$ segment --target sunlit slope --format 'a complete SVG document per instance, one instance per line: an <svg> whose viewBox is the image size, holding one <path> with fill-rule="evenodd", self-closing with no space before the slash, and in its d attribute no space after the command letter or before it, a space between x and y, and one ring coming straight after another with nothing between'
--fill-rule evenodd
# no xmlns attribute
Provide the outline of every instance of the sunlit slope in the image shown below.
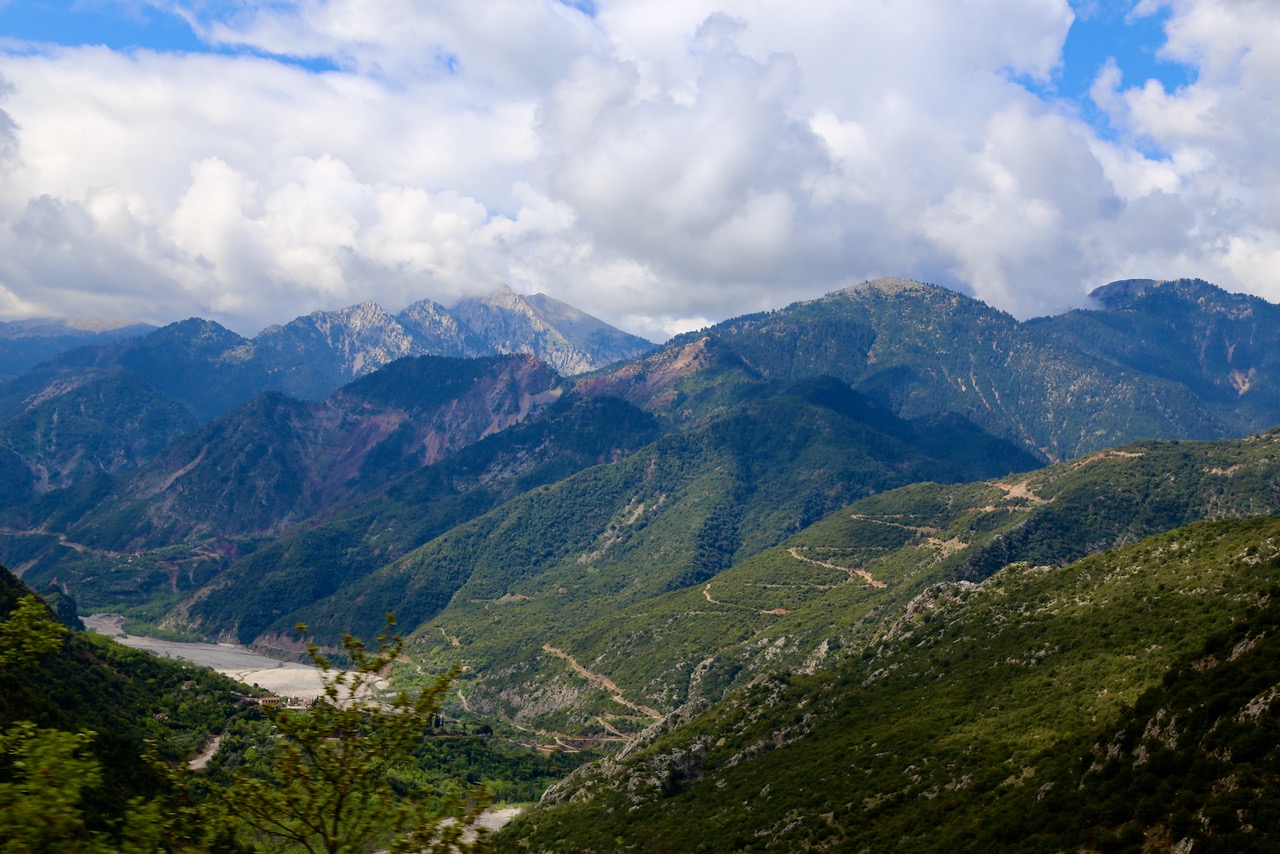
<svg viewBox="0 0 1280 854"><path fill-rule="evenodd" d="M937 442L934 424L912 425L890 417L896 437L830 406L810 401L807 386L746 405L736 414L696 431L668 436L631 457L528 493L448 533L298 616L310 625L364 627L389 609L409 628L436 617L436 621L418 633L414 648L445 661L464 656L476 675L541 656L541 649L627 606L704 583L740 559L759 552L853 498L922 479L959 479L974 471L1005 471L1030 459L967 426L947 424L952 445L987 449L979 464L955 465L930 457L920 446ZM527 712L513 706L506 712L518 718Z"/></svg>
<svg viewBox="0 0 1280 854"><path fill-rule="evenodd" d="M674 339L658 352L607 374L578 380L581 387L623 397L677 424L695 421L716 406L725 387L826 375L838 378L901 417L914 418L948 412L961 414L992 434L1013 441L1051 462L1142 438L1230 438L1280 423L1275 374L1280 352L1280 308L1255 298L1233 295L1201 280L1149 283L1142 300L1113 300L1099 310L1024 322L972 298L941 287L899 279L882 278L774 311L738 317Z"/></svg>
<svg viewBox="0 0 1280 854"><path fill-rule="evenodd" d="M397 480L369 498L349 504L325 522L304 525L232 564L214 584L179 604L169 619L177 626L269 646L283 641L296 649L295 624L304 617L297 611L340 592L370 573L527 490L560 480L586 468L629 455L655 440L659 433L652 417L617 399L576 398L559 400L542 415L489 436L439 462ZM330 639L344 627L312 623Z"/></svg>
<svg viewBox="0 0 1280 854"><path fill-rule="evenodd" d="M1053 846L1151 837L1158 845L1252 828L1256 845L1277 837L1268 802L1277 744L1266 740L1276 708L1276 644L1259 645L1274 629L1276 613L1262 611L1280 589L1280 518L1263 517L1196 524L1063 566L1016 563L980 584L954 582L930 586L906 608L877 622L853 657L815 676L766 676L624 758L576 775L547 799L562 805L524 816L504 836L535 851L698 850L797 850L834 845L842 850L1026 850L1032 838ZM1170 716L1180 698L1147 693L1195 679L1257 648L1266 657L1250 663L1267 676L1228 692L1229 683L1197 686L1210 720ZM1169 791L1169 803L1140 806L1143 790L1118 784L1115 775L1146 774ZM1054 806L1086 810L1053 830L1053 843L1043 842L1053 813L1033 805L1060 792ZM1212 759L1211 730L1241 753L1235 766L1225 753L1197 779L1191 765ZM1240 790L1229 821L1213 803L1215 778ZM1159 765L1142 767L1162 743L1167 754Z"/></svg>
<svg viewBox="0 0 1280 854"><path fill-rule="evenodd" d="M534 699L541 679L557 678L555 731L607 734L599 715L620 714L636 727L644 718L572 667L570 658L594 675L610 679L629 703L665 713L694 698L717 702L729 689L769 670L812 673L860 653L881 622L903 612L916 595L938 581L980 581L1010 562L1056 565L1201 519L1274 513L1280 509L1280 471L1274 463L1280 432L1237 441L1140 443L1025 474L961 485L917 484L866 498L768 549L743 558L713 575L666 589L643 580L671 570L672 556L690 550L688 522L662 527L659 513L648 521L669 551L636 550L633 561L647 561L648 572L612 558L601 563L595 542L577 544L544 576L506 587L465 586L417 636L415 646L431 664L458 663L471 666L469 708L527 721L549 712ZM636 537L625 521L644 518L638 493L619 486L603 541L624 552ZM593 608L591 597L605 594L604 607ZM501 564L483 578L503 577Z"/></svg>

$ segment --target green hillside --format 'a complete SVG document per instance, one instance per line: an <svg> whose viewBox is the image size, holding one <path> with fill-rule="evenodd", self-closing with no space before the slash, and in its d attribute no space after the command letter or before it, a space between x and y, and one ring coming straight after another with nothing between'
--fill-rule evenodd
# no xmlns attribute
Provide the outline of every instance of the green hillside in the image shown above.
<svg viewBox="0 0 1280 854"><path fill-rule="evenodd" d="M1031 321L1032 327L1063 345L1087 349L1128 368L1185 385L1225 423L1243 431L1273 422L1280 402L1280 380L1276 379L1280 360L1269 331L1280 328L1280 308L1256 296L1229 293L1200 279L1166 282L1139 280L1116 282L1098 289L1091 294L1101 307Z"/></svg>
<svg viewBox="0 0 1280 854"><path fill-rule="evenodd" d="M339 510L331 520L294 531L232 564L215 585L179 607L173 623L212 634L233 634L242 642L251 642L265 632L292 632L293 626L305 616L300 610L330 595L347 596L351 585L416 548L521 493L561 479L583 469L628 455L656 439L659 430L651 417L617 399L565 398L548 408L545 415L483 439L440 462L398 480L371 497ZM363 613L363 627L368 628L386 612L372 609ZM335 636L332 626L315 623L330 640ZM391 601L385 610L404 611Z"/></svg>
<svg viewBox="0 0 1280 854"><path fill-rule="evenodd" d="M211 736L222 731L231 717L242 712L241 692L252 690L209 669L158 658L92 633L70 631L52 652L31 663L0 669L4 690L0 692L0 732L9 732L19 721L69 733L90 732L89 753L101 765L102 785L86 792L85 810L99 828L120 815L131 798L158 793L168 782L143 760L148 742L155 744L162 760L186 759L200 750ZM0 624L9 618L29 588L0 566ZM9 782L18 770L0 755L0 783Z"/></svg>
<svg viewBox="0 0 1280 854"><path fill-rule="evenodd" d="M390 482L535 414L559 396L558 376L529 356L511 356L469 360L428 357L405 359L352 383L326 401L307 403L268 391L198 430L171 442L144 466L113 478L86 478L67 489L54 490L5 515L6 527L24 534L20 542L0 545L0 554L38 584L55 578L72 585L90 607L114 609L174 597L206 585L235 560L297 525L333 513L338 506L372 495Z"/></svg>
<svg viewBox="0 0 1280 854"><path fill-rule="evenodd" d="M812 676L766 675L716 705L612 760L583 770L543 799L552 807L525 815L504 832L502 850L564 851L691 850L1026 850L1078 845L1113 850L1210 838L1209 850L1267 850L1280 832L1272 818L1277 749L1274 644L1262 644L1278 618L1272 601L1280 576L1280 518L1266 517L1197 524L1060 567L1015 563L978 586L965 581L932 585L903 610L885 614L857 653L838 667Z"/></svg>
<svg viewBox="0 0 1280 854"><path fill-rule="evenodd" d="M5 483L0 488L0 509L17 507L50 490L61 490L102 473L128 472L150 460L170 442L194 428L195 421L183 406L128 372L113 367L35 377L27 376L0 389L0 455L5 461Z"/></svg>
<svg viewBox="0 0 1280 854"><path fill-rule="evenodd" d="M344 655L343 633L373 639L391 611L408 640L384 675L393 689L421 689L454 672L417 761L395 770L402 795L424 781L489 780L506 796L525 798L587 760L502 838L538 850L1252 850L1275 848L1276 666L1280 556L1280 429L1236 439L1280 422L1280 308L1194 280L1117 282L1096 291L1094 309L1023 322L959 293L915 282L879 279L775 311L727 320L609 369L565 379L531 356L389 358L394 346L376 305L314 315L274 332L276 362L219 325L193 319L127 342L74 351L0 384L0 559L66 613L120 609L136 632L173 631L301 656L300 621L326 654ZM157 738L175 763L231 712L224 685L185 691L186 671L150 662L105 640L74 633L0 700L2 720L97 732L98 761L113 775L94 814L118 815L126 798L163 785L136 757L143 738ZM266 725L239 728L206 783L271 753ZM299 401L278 391L283 371L308 388L383 364L321 400ZM500 298L482 313L489 334L510 337ZM565 307L550 306L587 339L597 328ZM20 582L7 575L0 621L20 595Z"/></svg>
<svg viewBox="0 0 1280 854"><path fill-rule="evenodd" d="M852 392L831 396L835 383L804 383L744 405L738 413L695 431L670 435L627 458L529 492L436 539L319 604L292 615L314 626L353 626L359 632L389 609L409 627L432 620L415 633L409 651L425 654L429 668L455 663L469 667L476 694L470 708L525 719L527 715L546 716L545 725L577 732L600 732L595 713L618 710L607 694L576 701L581 687L570 684L565 698L536 711L522 707L544 678L577 681L563 661L541 653L541 645L559 646L625 608L693 588L855 498L925 478L947 480L1026 466L1031 459L963 424L909 424L870 406ZM961 465L928 456L944 429ZM871 416L901 438L865 423ZM672 697L644 700L645 705L663 707Z"/></svg>
<svg viewBox="0 0 1280 854"><path fill-rule="evenodd" d="M1280 432L1238 441L1143 443L997 481L949 485L920 483L865 498L764 550L750 550L721 571L661 587L656 567L671 576L696 546L689 539L701 523L666 507L638 513L646 532L634 533L625 521L651 502L641 481L620 492L613 515L596 521L600 540L566 545L567 555L546 560L540 573L507 586L467 584L415 635L411 650L423 652L425 662L470 665L468 708L518 719L550 713L538 689L555 684L557 712L545 721L548 730L605 735L600 712L619 713L632 728L646 722L571 667L566 656L617 686L628 702L666 713L691 700L716 701L759 674L784 670L811 674L859 653L880 620L905 608L918 593L939 582L983 579L1012 561L1056 565L1206 518L1280 512L1280 475L1274 463ZM496 556L475 566L484 579L510 578L517 563L498 532L456 544L448 538L420 554L423 566L449 566L448 546ZM781 490L791 488L785 474L772 470L762 479ZM596 481L584 481L583 492L596 496L608 494ZM546 507L568 505L561 492L552 492ZM757 532L769 523L765 516L752 516L748 524ZM696 505L687 500L673 506L690 515ZM777 495L765 494L767 509Z"/></svg>
<svg viewBox="0 0 1280 854"><path fill-rule="evenodd" d="M1200 280L1151 283L1146 301L1024 323L979 301L941 287L893 278L862 284L775 311L736 318L673 339L662 350L608 375L579 380L581 387L622 396L678 424L695 422L724 386L828 375L838 378L906 419L953 412L1051 462L1142 438L1226 438L1280 423L1280 400L1273 391L1280 344L1275 307L1254 298L1236 297Z"/></svg>

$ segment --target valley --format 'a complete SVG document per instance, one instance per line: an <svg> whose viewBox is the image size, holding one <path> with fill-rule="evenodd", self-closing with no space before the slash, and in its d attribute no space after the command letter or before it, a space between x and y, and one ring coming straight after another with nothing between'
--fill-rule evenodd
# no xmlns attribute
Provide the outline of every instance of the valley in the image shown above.
<svg viewBox="0 0 1280 854"><path fill-rule="evenodd" d="M59 354L0 384L0 464L17 472L0 502L0 561L40 594L120 618L108 624L172 653L212 641L219 671L285 694L309 645L346 667L344 635L375 639L392 613L404 648L378 672L388 691L421 692L452 673L436 713L466 741L476 767L494 767L493 785L540 800L495 837L499 850L651 850L697 835L702 851L890 848L1016 850L1023 845L1099 848L1240 845L1280 834L1266 811L1280 750L1271 638L1280 537L1280 307L1196 280L1117 282L1094 291L1095 308L1021 322L962 293L891 278L869 282L770 312L734 318L649 349L548 298L504 293L448 310L425 301L394 316L370 304L310 315L247 340L199 320ZM1158 809L1137 793L1144 784L1165 786L1178 808ZM222 658L235 648L282 662L266 670ZM1049 819L1042 802L1083 817ZM584 342L607 342L588 361Z"/></svg>
<svg viewBox="0 0 1280 854"><path fill-rule="evenodd" d="M247 648L230 644L214 644L173 641L125 634L122 630L123 617L113 614L97 614L83 617L86 629L112 638L124 646L145 651L160 657L188 661L214 671L244 684L260 688L277 696L304 701L313 700L324 693L320 670L312 665L266 657Z"/></svg>

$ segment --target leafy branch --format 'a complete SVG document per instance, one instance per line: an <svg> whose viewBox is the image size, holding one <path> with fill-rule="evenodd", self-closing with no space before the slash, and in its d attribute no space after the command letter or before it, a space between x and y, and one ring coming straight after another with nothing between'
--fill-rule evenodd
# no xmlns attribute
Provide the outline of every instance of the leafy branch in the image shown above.
<svg viewBox="0 0 1280 854"><path fill-rule="evenodd" d="M312 854L365 851L372 844L385 845L392 854L429 851L479 851L485 848L483 832L473 827L490 800L482 789L444 796L425 787L391 783L391 773L410 764L457 672L440 675L414 698L403 692L387 703L373 697L372 684L402 653L403 639L393 635L394 619L388 614L386 631L377 638L373 649L345 634L342 648L354 666L349 671L336 670L313 642L307 648L312 663L323 671L324 691L308 712L268 708L267 712L277 732L269 771L265 776L240 775L226 799L233 813L255 831L264 850L304 850Z"/></svg>

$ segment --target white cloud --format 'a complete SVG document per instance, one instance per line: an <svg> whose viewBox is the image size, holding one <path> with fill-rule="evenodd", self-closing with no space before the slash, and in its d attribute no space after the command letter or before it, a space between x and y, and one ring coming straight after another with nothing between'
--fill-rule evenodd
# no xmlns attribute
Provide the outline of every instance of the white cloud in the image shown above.
<svg viewBox="0 0 1280 854"><path fill-rule="evenodd" d="M1114 132L1101 136L1072 104L1043 101L1015 81L1051 78L1073 15L1067 0L905 0L893 4L759 0L600 0L594 19L556 0L423 4L400 0L317 0L222 7L171 1L207 39L229 53L187 54L10 44L0 58L8 120L0 123L0 312L129 313L157 320L202 313L247 332L310 310L373 298L393 309L424 295L446 300L504 279L520 290L543 290L650 337L817 294L867 276L896 273L960 286L1022 316L1080 304L1087 289L1117 276L1201 275L1228 286L1280 298L1280 182L1273 105L1280 91L1280 14L1267 4L1216 0L1144 0L1134 14L1168 13L1165 58L1195 66L1196 82L1176 90L1125 79L1120 65L1101 69L1092 94ZM330 61L336 70L312 71L291 59Z"/></svg>

